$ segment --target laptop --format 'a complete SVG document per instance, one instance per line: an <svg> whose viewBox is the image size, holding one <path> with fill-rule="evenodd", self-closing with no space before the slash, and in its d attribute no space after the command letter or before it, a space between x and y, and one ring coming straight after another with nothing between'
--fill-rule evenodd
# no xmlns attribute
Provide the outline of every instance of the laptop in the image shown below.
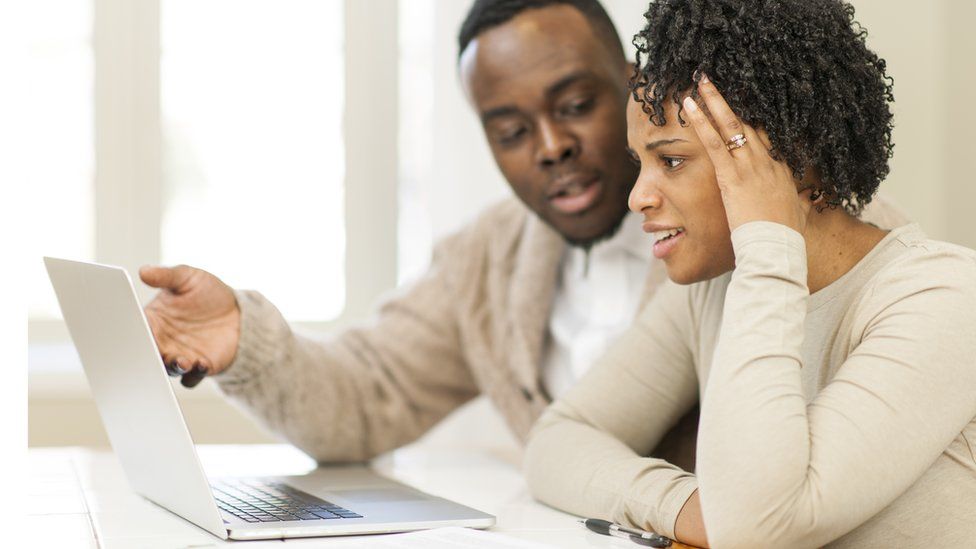
<svg viewBox="0 0 976 549"><path fill-rule="evenodd" d="M489 528L496 520L490 515L428 494L386 478L361 465L320 467L308 475L258 478L210 478L206 477L130 277L123 268L45 257L45 264L111 443L134 490L147 499L220 538L242 540L389 533L453 526Z"/></svg>

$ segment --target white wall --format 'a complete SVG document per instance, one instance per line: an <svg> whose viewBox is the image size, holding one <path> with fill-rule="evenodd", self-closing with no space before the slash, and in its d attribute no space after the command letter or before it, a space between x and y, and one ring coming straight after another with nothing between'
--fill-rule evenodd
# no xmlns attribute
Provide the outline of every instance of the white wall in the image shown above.
<svg viewBox="0 0 976 549"><path fill-rule="evenodd" d="M946 238L972 248L976 248L976 215L972 212L976 206L976 179L971 162L976 156L976 142L972 133L976 125L976 110L971 103L976 87L976 63L973 59L973 53L976 49L976 36L972 29L972 21L976 20L976 3L966 0L953 1L949 0L943 3L941 13L945 35L946 55L939 62L946 77L946 92L942 99L942 118L945 122L945 149L942 155L948 165L945 174L946 190L943 197L948 220ZM907 155L912 153L903 151Z"/></svg>
<svg viewBox="0 0 976 549"><path fill-rule="evenodd" d="M976 15L975 3L950 0L919 2L880 0L853 0L857 18L869 31L868 45L887 61L890 75L895 79L895 155L891 162L891 174L881 188L932 236L976 247L976 216L969 211L976 202L976 184L967 163L976 150L970 130L976 127L976 111L966 103L976 85L976 66L970 53L976 51L976 40L967 23ZM456 74L456 31L470 3L453 0L437 0L436 9L434 120L433 178L427 191L434 237L439 237L470 219L488 203L510 193L494 164L477 120L463 96ZM603 0L620 33L627 52L632 52L631 36L644 25L643 14L649 4L644 0Z"/></svg>
<svg viewBox="0 0 976 549"><path fill-rule="evenodd" d="M932 237L948 238L947 192L953 183L946 180L950 159L946 157L944 143L948 136L942 105L948 94L948 75L942 62L947 50L945 11L949 3L944 0L924 3L875 0L855 0L856 17L868 31L868 45L888 62L888 75L894 78L895 154L891 162L891 173L882 186Z"/></svg>
<svg viewBox="0 0 976 549"><path fill-rule="evenodd" d="M869 31L868 44L887 60L894 83L895 105L895 154L890 177L883 186L932 236L976 248L976 217L972 212L976 199L976 181L970 163L976 150L971 132L976 125L976 112L969 103L976 84L976 66L972 54L976 49L976 38L970 26L976 12L976 4L957 0L938 0L927 2L872 0L854 0L858 19Z"/></svg>
<svg viewBox="0 0 976 549"><path fill-rule="evenodd" d="M436 3L434 53L434 113L431 127L434 128L433 179L428 197L433 233L435 238L455 229L474 216L486 205L511 194L492 158L477 118L463 94L456 70L457 48L457 32L468 8L468 3L448 0L440 0Z"/></svg>

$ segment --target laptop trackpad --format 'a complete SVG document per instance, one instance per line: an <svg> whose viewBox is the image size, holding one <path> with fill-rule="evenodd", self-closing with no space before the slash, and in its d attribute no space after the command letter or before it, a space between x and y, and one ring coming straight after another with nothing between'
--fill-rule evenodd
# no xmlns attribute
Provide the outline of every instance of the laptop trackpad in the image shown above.
<svg viewBox="0 0 976 549"><path fill-rule="evenodd" d="M411 490L390 488L392 489L370 489L348 490L334 490L329 492L337 495L350 502L357 503L385 503L415 501L422 501L432 499L422 494Z"/></svg>

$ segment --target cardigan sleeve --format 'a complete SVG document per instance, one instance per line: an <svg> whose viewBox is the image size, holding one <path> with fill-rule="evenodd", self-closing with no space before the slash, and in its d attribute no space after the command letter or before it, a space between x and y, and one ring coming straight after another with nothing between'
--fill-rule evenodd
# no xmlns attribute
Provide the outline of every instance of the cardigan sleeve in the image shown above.
<svg viewBox="0 0 976 549"><path fill-rule="evenodd" d="M295 333L272 303L255 291L236 292L242 315L241 334L234 364L214 378L221 390L264 424L321 462L361 461L414 440L451 411L478 394L478 388L462 352L448 271L465 242L456 234L438 245L432 266L423 278L385 303L371 323L342 332L325 341Z"/></svg>

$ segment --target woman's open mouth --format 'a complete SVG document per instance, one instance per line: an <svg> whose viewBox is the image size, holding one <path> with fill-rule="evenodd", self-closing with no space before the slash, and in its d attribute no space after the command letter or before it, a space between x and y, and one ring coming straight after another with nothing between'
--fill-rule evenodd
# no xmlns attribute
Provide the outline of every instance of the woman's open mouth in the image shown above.
<svg viewBox="0 0 976 549"><path fill-rule="evenodd" d="M660 260L666 257L683 237L685 233L683 226L674 228L656 231L650 233L654 241L653 248L653 255Z"/></svg>

